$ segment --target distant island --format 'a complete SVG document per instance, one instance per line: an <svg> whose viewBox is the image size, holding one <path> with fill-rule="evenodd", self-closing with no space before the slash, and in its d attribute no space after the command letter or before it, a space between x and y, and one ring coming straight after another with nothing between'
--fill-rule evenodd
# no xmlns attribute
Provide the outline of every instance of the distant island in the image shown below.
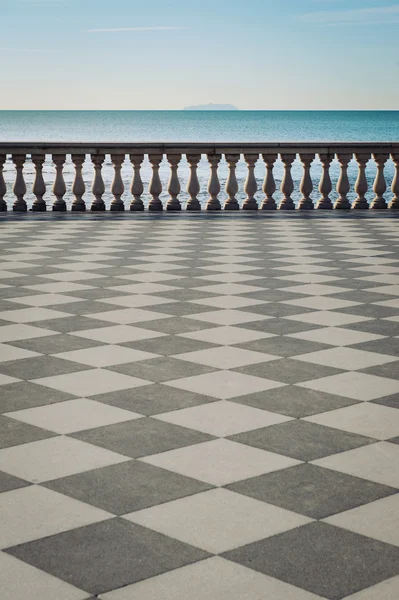
<svg viewBox="0 0 399 600"><path fill-rule="evenodd" d="M210 104L203 105L199 105L184 107L184 110L201 111L206 111L204 110L211 111L209 110L220 111L235 111L239 110L236 106L229 104L218 104L208 103Z"/></svg>

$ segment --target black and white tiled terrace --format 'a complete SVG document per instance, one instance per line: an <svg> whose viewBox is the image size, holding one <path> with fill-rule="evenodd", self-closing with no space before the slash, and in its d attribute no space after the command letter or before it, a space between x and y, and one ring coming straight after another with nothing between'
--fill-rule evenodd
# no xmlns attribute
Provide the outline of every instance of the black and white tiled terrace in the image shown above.
<svg viewBox="0 0 399 600"><path fill-rule="evenodd" d="M398 600L399 588L399 220L395 218L170 218L92 218L88 215L38 218L29 215L0 221L0 587L2 600L276 600Z"/></svg>

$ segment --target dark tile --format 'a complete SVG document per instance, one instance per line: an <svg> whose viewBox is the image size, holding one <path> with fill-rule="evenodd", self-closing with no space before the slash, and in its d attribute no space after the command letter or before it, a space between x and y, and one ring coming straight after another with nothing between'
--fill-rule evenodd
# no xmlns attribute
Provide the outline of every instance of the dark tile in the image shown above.
<svg viewBox="0 0 399 600"><path fill-rule="evenodd" d="M15 298L22 298L28 296L40 295L43 293L41 292L30 289L27 289L23 287L11 287L5 288L0 289L0 299ZM2 279L0 283L4 283L4 279ZM44 283L43 281L40 283Z"/></svg>
<svg viewBox="0 0 399 600"><path fill-rule="evenodd" d="M290 292L279 289L272 289L268 290L260 291L246 293L241 295L246 298L250 298L263 301L276 302L281 302L291 300L300 296L296 293ZM283 287L283 284L278 287ZM251 285L252 281L248 283Z"/></svg>
<svg viewBox="0 0 399 600"><path fill-rule="evenodd" d="M372 341L356 344L351 346L351 348L357 349L365 351L374 352L385 354L393 356L399 356L399 338L389 337L383 338Z"/></svg>
<svg viewBox="0 0 399 600"><path fill-rule="evenodd" d="M35 378L54 376L62 374L84 371L90 369L91 367L77 363L46 355L0 363L0 373L24 380L37 379Z"/></svg>
<svg viewBox="0 0 399 600"><path fill-rule="evenodd" d="M214 439L212 436L179 426L171 424L149 417L92 429L71 434L70 436L133 458L138 458L208 441Z"/></svg>
<svg viewBox="0 0 399 600"><path fill-rule="evenodd" d="M399 444L399 436L394 438L393 438L387 441L391 442L389 443Z"/></svg>
<svg viewBox="0 0 399 600"><path fill-rule="evenodd" d="M249 350L285 357L294 357L306 353L314 352L327 349L330 345L282 336L275 336L275 337L257 340L241 344L237 344L238 347Z"/></svg>
<svg viewBox="0 0 399 600"><path fill-rule="evenodd" d="M345 325L345 328L348 329L381 335L390 336L399 336L399 324L392 321L386 321L382 319L373 320L350 324L351 325Z"/></svg>
<svg viewBox="0 0 399 600"><path fill-rule="evenodd" d="M313 309L306 308L302 307L294 306L277 302L278 303L272 303L262 304L245 307L242 310L256 314L275 317L279 318L284 317L300 314L304 314L308 312L313 312ZM249 282L252 284L257 285L256 282Z"/></svg>
<svg viewBox="0 0 399 600"><path fill-rule="evenodd" d="M392 395L377 399L373 400L372 403L385 406L399 409L399 394L396 394Z"/></svg>
<svg viewBox="0 0 399 600"><path fill-rule="evenodd" d="M178 302L167 304L162 304L155 307L156 311L163 314L167 314L179 317L183 317L189 315L199 314L203 312L208 312L211 310L219 310L216 308L210 308L210 307L183 301Z"/></svg>
<svg viewBox="0 0 399 600"><path fill-rule="evenodd" d="M145 322L141 322L139 327L167 334L173 335L213 328L218 325L210 323L205 323L191 319L182 317L171 317Z"/></svg>
<svg viewBox="0 0 399 600"><path fill-rule="evenodd" d="M283 387L262 392L252 394L231 399L231 401L293 417L300 418L333 410L359 403L355 400L293 385L288 385Z"/></svg>
<svg viewBox="0 0 399 600"><path fill-rule="evenodd" d="M70 333L78 331L103 327L109 327L111 323L100 320L93 319L83 316L71 316L32 323L30 325L47 329L49 329L63 333Z"/></svg>
<svg viewBox="0 0 399 600"><path fill-rule="evenodd" d="M120 518L117 518L82 527L10 548L6 552L17 558L94 595L98 595L203 559L209 556L206 552Z"/></svg>
<svg viewBox="0 0 399 600"><path fill-rule="evenodd" d="M397 489L310 464L301 464L296 466L288 468L226 486L229 489L248 496L315 519L322 519L337 513L345 511L396 493Z"/></svg>
<svg viewBox="0 0 399 600"><path fill-rule="evenodd" d="M46 487L117 515L125 514L174 500L211 489L211 485L138 461L134 460L85 472L44 483Z"/></svg>
<svg viewBox="0 0 399 600"><path fill-rule="evenodd" d="M4 416L0 416L0 429L1 433L0 438L0 448L6 448L52 437L56 434L47 430Z"/></svg>
<svg viewBox="0 0 399 600"><path fill-rule="evenodd" d="M188 338L180 337L170 335L168 336L146 340L127 342L120 345L139 350L163 355L167 356L172 355L189 352L207 349L216 347L216 345Z"/></svg>
<svg viewBox="0 0 399 600"><path fill-rule="evenodd" d="M53 354L81 349L91 348L101 345L101 343L84 338L81 338L66 334L57 334L55 335L12 342L9 342L9 345L41 353L42 354Z"/></svg>
<svg viewBox="0 0 399 600"><path fill-rule="evenodd" d="M294 420L288 422L230 436L231 440L294 458L299 460L310 461L334 454L363 446L375 442L375 440L367 437L358 435L300 420Z"/></svg>
<svg viewBox="0 0 399 600"><path fill-rule="evenodd" d="M74 292L68 292L68 296L76 297L76 299L97 300L101 300L117 296L124 296L131 295L127 292L118 291L116 294L115 290L111 290L106 288L102 288L94 287L94 288L83 290L78 290Z"/></svg>
<svg viewBox="0 0 399 600"><path fill-rule="evenodd" d="M169 274L183 275L185 277L182 279L173 280L170 284L178 288L186 289L190 289L198 287L203 287L203 286L215 284L216 283L211 281L207 282L206 280L198 279L192 276L192 270L190 267L190 271L183 271L181 270L167 271L168 275ZM204 271L198 275L205 275L210 272ZM184 275L190 273L190 278ZM186 265L187 267L190 265Z"/></svg>
<svg viewBox="0 0 399 600"><path fill-rule="evenodd" d="M272 319L246 323L237 325L236 326L247 329L269 333L277 335L285 335L307 331L320 328L320 326L307 323L286 320L283 318L274 318Z"/></svg>
<svg viewBox="0 0 399 600"><path fill-rule="evenodd" d="M387 363L383 365L379 365L365 369L364 369L359 372L382 377L399 380L399 359L398 361Z"/></svg>
<svg viewBox="0 0 399 600"><path fill-rule="evenodd" d="M340 600L347 596L398 574L399 570L399 548L325 523L315 522L228 552L221 555L228 559L331 600Z"/></svg>
<svg viewBox="0 0 399 600"><path fill-rule="evenodd" d="M173 290L164 292L159 292L151 295L167 298L181 302L195 301L196 300L212 297L216 297L218 294L213 294L199 290L190 288L184 289ZM174 281L178 280L170 280L164 282L167 284L174 285ZM203 280L204 285L206 285L206 280Z"/></svg>
<svg viewBox="0 0 399 600"><path fill-rule="evenodd" d="M262 363L260 363L234 369L235 371L258 377L262 377L276 381L279 381L284 383L293 384L320 378L335 375L344 371L334 368L305 362L288 358Z"/></svg>
<svg viewBox="0 0 399 600"><path fill-rule="evenodd" d="M0 412L3 413L51 404L75 398L73 395L52 389L30 382L17 382L1 386L1 393Z"/></svg>
<svg viewBox="0 0 399 600"><path fill-rule="evenodd" d="M208 396L204 396L188 391L175 388L161 384L154 384L136 388L104 394L90 397L91 399L121 408L149 416L180 409L187 408L216 401Z"/></svg>
<svg viewBox="0 0 399 600"><path fill-rule="evenodd" d="M0 471L0 493L1 493L24 487L32 484L2 471Z"/></svg>
<svg viewBox="0 0 399 600"><path fill-rule="evenodd" d="M165 381L198 375L215 371L213 368L176 359L169 357L160 357L157 358L125 364L113 367L109 367L109 370L146 380L159 383Z"/></svg>
<svg viewBox="0 0 399 600"><path fill-rule="evenodd" d="M61 306L63 312L78 316L81 316L114 310L121 310L121 306L117 305L113 305L92 300L79 300L81 301L71 302ZM53 310L56 310L56 306L58 306L58 310L60 305L54 306L47 306L46 308Z"/></svg>
<svg viewBox="0 0 399 600"><path fill-rule="evenodd" d="M337 294L334 294L334 298L352 301L363 303L372 303L387 300L387 295L376 292L371 291L357 290L352 290L354 291L341 292Z"/></svg>
<svg viewBox="0 0 399 600"><path fill-rule="evenodd" d="M371 303L367 304L363 304L339 309L339 312L353 315L357 316L357 315L371 318L373 319L389 317L397 315L397 309L381 306ZM367 301L367 296L365 296L365 297Z"/></svg>

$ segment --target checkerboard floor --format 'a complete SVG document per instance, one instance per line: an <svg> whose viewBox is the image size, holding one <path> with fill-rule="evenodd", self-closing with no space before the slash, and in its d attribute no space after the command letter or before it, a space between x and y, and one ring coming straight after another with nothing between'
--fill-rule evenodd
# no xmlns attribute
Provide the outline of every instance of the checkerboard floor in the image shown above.
<svg viewBox="0 0 399 600"><path fill-rule="evenodd" d="M393 600L399 597L399 222L398 218L336 219L183 218L79 219L69 218L40 220L28 217L0 222L0 493L0 586L2 600L213 600Z"/></svg>

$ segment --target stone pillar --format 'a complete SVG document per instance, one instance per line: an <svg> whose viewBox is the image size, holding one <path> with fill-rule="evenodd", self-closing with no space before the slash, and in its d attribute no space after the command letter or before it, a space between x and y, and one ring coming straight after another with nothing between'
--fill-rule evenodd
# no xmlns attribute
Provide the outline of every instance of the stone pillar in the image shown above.
<svg viewBox="0 0 399 600"><path fill-rule="evenodd" d="M229 172L225 187L225 190L228 196L227 200L225 202L224 206L224 210L239 210L239 205L237 200L236 195L238 191L238 185L236 177L236 165L239 160L240 156L238 155L229 155L228 153L225 157L228 164Z"/></svg>
<svg viewBox="0 0 399 600"><path fill-rule="evenodd" d="M358 174L354 189L357 194L357 196L352 206L352 209L368 209L369 207L368 203L365 197L365 195L368 189L368 185L366 175L365 173L366 165L369 159L369 155L367 155L356 153L355 157L359 167Z"/></svg>
<svg viewBox="0 0 399 600"><path fill-rule="evenodd" d="M130 211L144 211L144 204L142 200L142 196L144 189L140 171L142 163L144 159L144 154L140 154L136 155L129 155L132 163L134 172L131 187L131 193L133 197L130 206Z"/></svg>
<svg viewBox="0 0 399 600"><path fill-rule="evenodd" d="M121 197L124 192L124 186L123 181L121 175L121 168L124 161L125 157L124 155L117 154L112 154L111 158L114 168L114 177L111 188L111 191L114 197L112 201L111 200L110 210L116 212L120 212L124 211L124 203Z"/></svg>
<svg viewBox="0 0 399 600"><path fill-rule="evenodd" d="M13 211L20 212L27 212L27 205L24 199L24 195L26 194L26 186L23 174L23 169L26 158L25 155L13 155L13 161L16 167L16 176L13 188L13 191L16 198L13 205Z"/></svg>
<svg viewBox="0 0 399 600"><path fill-rule="evenodd" d="M277 207L275 200L273 196L276 190L276 185L273 173L273 167L276 160L276 155L262 155L264 161L266 165L266 173L265 178L262 189L265 195L265 197L261 205L261 210L275 210Z"/></svg>
<svg viewBox="0 0 399 600"><path fill-rule="evenodd" d="M152 197L149 203L148 209L151 211L162 211L163 207L162 203L159 197L162 192L162 184L159 175L159 167L162 160L163 156L159 154L160 155L149 155L149 159L152 166L152 177L149 188L149 191Z"/></svg>
<svg viewBox="0 0 399 600"><path fill-rule="evenodd" d="M283 179L281 183L281 192L283 193L283 197L279 205L279 210L294 210L295 206L293 201L291 195L294 190L294 185L291 173L292 164L296 158L296 154L287 154L283 153L281 156L282 161L284 165L284 175Z"/></svg>
<svg viewBox="0 0 399 600"><path fill-rule="evenodd" d="M392 154L392 159L395 165L395 173L391 188L393 196L389 204L389 208L394 209L399 209L399 153L396 154ZM1 188L1 183L0 186Z"/></svg>
<svg viewBox="0 0 399 600"><path fill-rule="evenodd" d="M72 154L72 160L75 166L75 176L73 184L72 191L74 195L74 199L72 203L71 210L78 212L84 212L86 209L85 200L84 202L83 196L86 190L82 174L82 170L83 164L85 160L85 155Z"/></svg>
<svg viewBox="0 0 399 600"><path fill-rule="evenodd" d="M197 171L198 164L201 158L201 155L198 154L194 155L187 155L187 160L190 166L190 175L189 180L187 186L187 191L189 195L189 199L187 203L186 209L190 211L197 211L201 210L201 205L197 197L200 191L200 186L198 178Z"/></svg>
<svg viewBox="0 0 399 600"><path fill-rule="evenodd" d="M65 162L66 156L65 154L63 155L53 155L52 158L56 168L56 177L53 186L52 191L56 198L53 204L52 210L59 212L66 212L66 204L64 198L63 198L66 192L66 187L63 175L63 166Z"/></svg>
<svg viewBox="0 0 399 600"><path fill-rule="evenodd" d="M322 164L322 174L319 186L319 191L321 195L318 202L316 206L317 209L325 209L329 210L333 208L332 202L329 196L332 190L332 185L330 176L329 171L331 160L331 156L324 154L319 154L319 157Z"/></svg>
<svg viewBox="0 0 399 600"><path fill-rule="evenodd" d="M102 198L105 190L104 182L102 176L102 166L105 159L105 154L99 154L97 155L92 155L91 160L94 165L95 173L92 186L92 192L94 196L94 199L91 206L91 211L100 212L105 211L105 204Z"/></svg>
<svg viewBox="0 0 399 600"><path fill-rule="evenodd" d="M181 188L177 172L178 166L181 159L181 155L168 154L167 156L171 171L169 180L168 185L168 192L170 196L166 205L166 209L169 211L181 211L181 205L178 196L181 192Z"/></svg>
<svg viewBox="0 0 399 600"><path fill-rule="evenodd" d="M217 171L221 156L219 153L214 155L208 155L208 161L209 161L211 170L210 177L208 184L208 188L209 198L206 206L206 210L221 210L221 205L217 195L220 193L220 184Z"/></svg>
<svg viewBox="0 0 399 600"><path fill-rule="evenodd" d="M303 165L303 176L300 185L300 190L302 194L298 207L299 209L303 210L313 209L314 207L313 203L310 196L313 190L313 185L312 180L310 174L310 166L314 159L314 156L309 154L301 154L300 159Z"/></svg>
<svg viewBox="0 0 399 600"><path fill-rule="evenodd" d="M380 153L376 154L373 153L373 157L377 165L377 172L373 187L373 191L375 192L375 196L369 208L376 209L387 209L387 204L384 197L384 192L385 194L387 188L384 173L384 166L387 159L388 155L384 153Z"/></svg>
<svg viewBox="0 0 399 600"><path fill-rule="evenodd" d="M338 162L340 163L340 176L336 188L339 196L334 205L334 209L350 209L351 207L350 203L347 197L347 195L350 190L350 185L347 172L349 163L352 158L352 154L347 154L337 153Z"/></svg>
<svg viewBox="0 0 399 600"><path fill-rule="evenodd" d="M6 212L7 210L7 205L4 199L4 197L6 193L6 186L3 174L3 166L6 160L6 156L7 155L4 154L0 155L0 212Z"/></svg>
<svg viewBox="0 0 399 600"><path fill-rule="evenodd" d="M43 198L46 191L46 188L42 172L43 168L43 164L45 160L45 155L32 155L32 162L34 163L36 172L32 190L36 198L32 205L32 211L38 212L42 212L46 211L46 204Z"/></svg>
<svg viewBox="0 0 399 600"><path fill-rule="evenodd" d="M243 210L258 210L258 205L255 196L257 189L257 185L256 178L254 172L256 163L258 159L258 155L250 154L245 154L244 157L248 167L248 173L244 187L244 190L247 195L242 207Z"/></svg>

